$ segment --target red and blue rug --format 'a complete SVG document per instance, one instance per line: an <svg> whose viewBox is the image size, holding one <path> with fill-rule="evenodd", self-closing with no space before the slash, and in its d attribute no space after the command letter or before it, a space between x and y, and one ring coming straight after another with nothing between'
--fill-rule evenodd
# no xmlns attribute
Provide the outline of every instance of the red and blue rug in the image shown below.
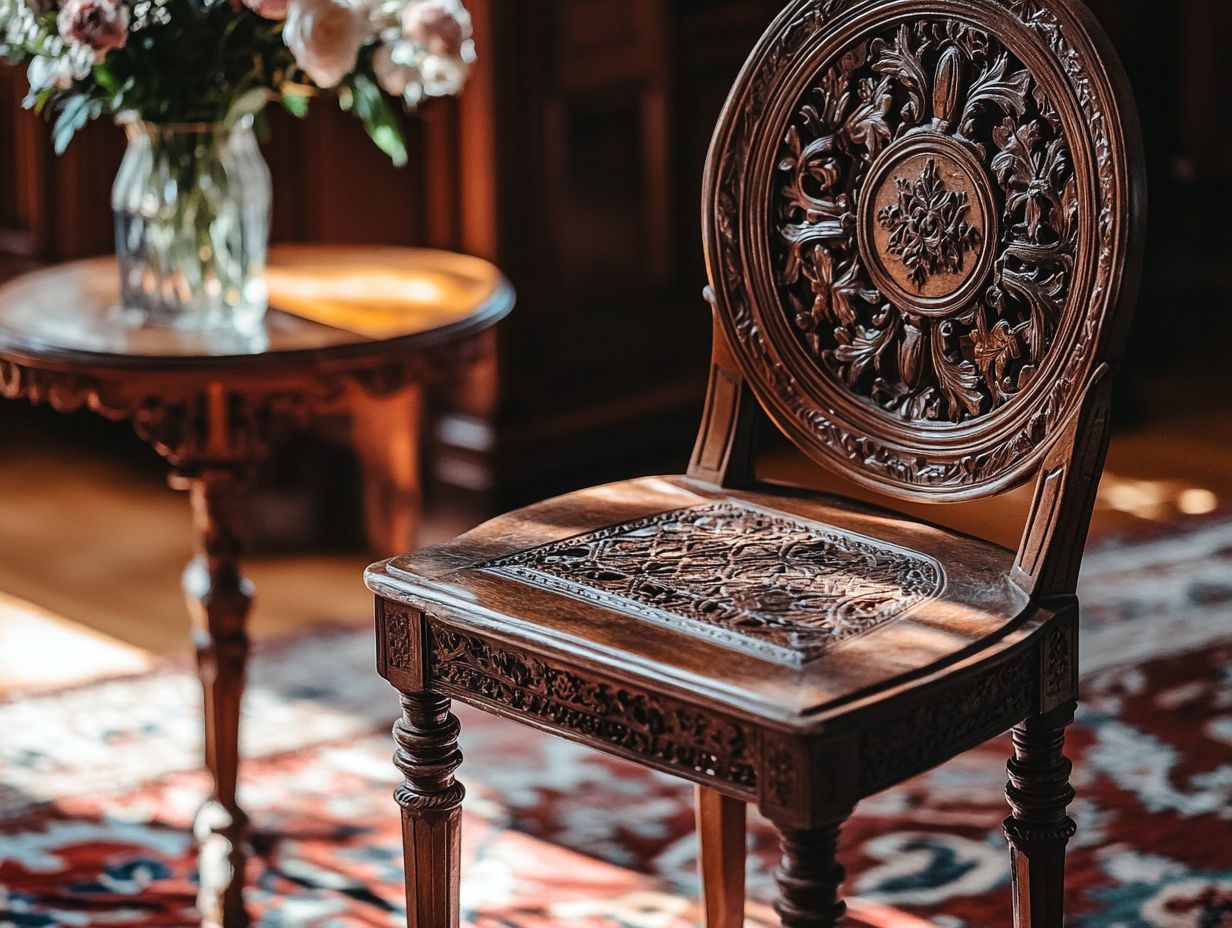
<svg viewBox="0 0 1232 928"><path fill-rule="evenodd" d="M1070 740L1078 799L1071 810L1080 827L1069 857L1068 923L1079 928L1229 928L1232 924L1232 521L1213 520L1152 540L1102 545L1088 556L1084 574L1084 703ZM207 786L197 767L199 694L192 673L179 668L0 703L0 926L187 926L195 923L194 846L187 826ZM466 785L464 899L466 916L475 928L678 928L698 923L690 786L468 710L462 710ZM403 925L400 848L388 730L396 699L374 673L368 632L330 630L263 650L255 659L247 706L243 799L256 829L249 898L261 928ZM937 928L1000 928L1010 923L1008 858L1001 832L1006 742L1000 739L862 805L844 835L843 851L858 924L897 928L929 923ZM773 831L754 815L749 836L750 925L769 925L775 852Z"/></svg>

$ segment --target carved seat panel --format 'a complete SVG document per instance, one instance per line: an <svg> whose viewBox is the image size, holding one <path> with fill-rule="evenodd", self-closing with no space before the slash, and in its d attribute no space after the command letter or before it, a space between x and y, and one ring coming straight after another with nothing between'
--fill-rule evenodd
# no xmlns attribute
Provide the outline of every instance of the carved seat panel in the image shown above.
<svg viewBox="0 0 1232 928"><path fill-rule="evenodd" d="M773 717L803 720L844 699L944 663L1006 628L1025 606L1025 596L1005 580L1013 555L1003 548L846 501L799 494L722 492L678 478L647 478L575 493L503 516L448 544L394 560L381 570L406 600L445 622L471 623L514 644L533 639L539 649L557 640L572 658L589 650L596 662L668 681L747 707L751 701ZM630 637L629 622L645 626Z"/></svg>
<svg viewBox="0 0 1232 928"><path fill-rule="evenodd" d="M799 664L819 656L835 644L875 628L937 596L944 586L944 571L932 557L825 525L810 523L741 502L723 501L672 511L610 527L484 563L481 568L786 663Z"/></svg>

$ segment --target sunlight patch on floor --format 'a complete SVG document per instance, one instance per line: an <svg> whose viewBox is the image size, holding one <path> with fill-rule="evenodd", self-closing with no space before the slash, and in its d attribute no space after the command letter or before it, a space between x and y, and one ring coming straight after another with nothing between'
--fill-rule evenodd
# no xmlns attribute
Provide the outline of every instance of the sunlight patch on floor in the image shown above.
<svg viewBox="0 0 1232 928"><path fill-rule="evenodd" d="M36 688L57 688L79 684L106 677L146 672L153 666L153 658L148 653L56 615L22 599L0 592L0 695L17 690Z"/></svg>
<svg viewBox="0 0 1232 928"><path fill-rule="evenodd" d="M1106 470L1099 488L1098 506L1151 521L1172 521L1182 515L1196 516L1210 514L1221 506L1219 496L1210 489L1179 480L1148 480L1127 478Z"/></svg>

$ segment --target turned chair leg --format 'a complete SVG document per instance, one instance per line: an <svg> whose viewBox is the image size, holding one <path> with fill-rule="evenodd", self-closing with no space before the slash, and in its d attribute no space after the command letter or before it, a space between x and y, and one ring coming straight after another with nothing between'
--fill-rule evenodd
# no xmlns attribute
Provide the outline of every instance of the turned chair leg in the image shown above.
<svg viewBox="0 0 1232 928"><path fill-rule="evenodd" d="M774 907L784 928L836 928L842 920L847 908L838 895L845 873L837 858L837 845L842 821L812 829L780 828L781 862L774 875L779 891L779 898Z"/></svg>
<svg viewBox="0 0 1232 928"><path fill-rule="evenodd" d="M699 785L696 789L696 818L700 847L699 864L706 928L743 928L745 903L746 832L746 803Z"/></svg>
<svg viewBox="0 0 1232 928"><path fill-rule="evenodd" d="M450 711L450 699L432 693L403 694L402 701L403 717L394 725L394 737L398 747L393 761L405 778L394 794L401 808L405 867L408 928L459 928L460 849L461 807L465 789L453 776L463 757L458 747L459 721Z"/></svg>
<svg viewBox="0 0 1232 928"><path fill-rule="evenodd" d="M1008 763L1007 798L1012 811L1004 826L1010 848L1013 877L1014 928L1062 928L1064 921L1064 874L1066 846L1075 832L1075 824L1065 812L1074 795L1068 779L1073 765L1063 755L1065 728L1073 720L1075 707L1072 703L1048 715L1030 718L1013 730L1014 757Z"/></svg>

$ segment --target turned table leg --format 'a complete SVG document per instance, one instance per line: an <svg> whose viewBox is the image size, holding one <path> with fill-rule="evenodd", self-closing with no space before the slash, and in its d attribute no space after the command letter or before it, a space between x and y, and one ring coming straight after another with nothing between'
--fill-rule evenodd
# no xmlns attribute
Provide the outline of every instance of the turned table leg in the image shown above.
<svg viewBox="0 0 1232 928"><path fill-rule="evenodd" d="M1065 813L1075 794L1069 783L1071 764L1063 754L1065 728L1074 718L1075 705L1071 703L1048 715L1030 718L1013 730L1014 755L1009 762L1006 795L1013 814L1003 824L1010 847L1013 878L1014 928L1061 928L1064 922L1065 849L1076 830L1074 821Z"/></svg>
<svg viewBox="0 0 1232 928"><path fill-rule="evenodd" d="M463 759L458 746L459 721L450 711L450 699L431 693L402 693L403 718L393 726L396 744L395 763L405 778L394 794L402 810L408 928L458 928L460 921L460 852L461 808L466 789L452 775Z"/></svg>
<svg viewBox="0 0 1232 928"><path fill-rule="evenodd" d="M205 925L241 928L249 923L242 897L246 850L246 817L237 802L240 710L249 645L246 620L253 597L253 586L240 570L244 531L244 474L232 469L207 469L186 480L191 498L195 555L183 574L183 586L193 621L193 636L204 694L205 763L213 779L212 794L197 816L193 830L201 843L199 904Z"/></svg>

